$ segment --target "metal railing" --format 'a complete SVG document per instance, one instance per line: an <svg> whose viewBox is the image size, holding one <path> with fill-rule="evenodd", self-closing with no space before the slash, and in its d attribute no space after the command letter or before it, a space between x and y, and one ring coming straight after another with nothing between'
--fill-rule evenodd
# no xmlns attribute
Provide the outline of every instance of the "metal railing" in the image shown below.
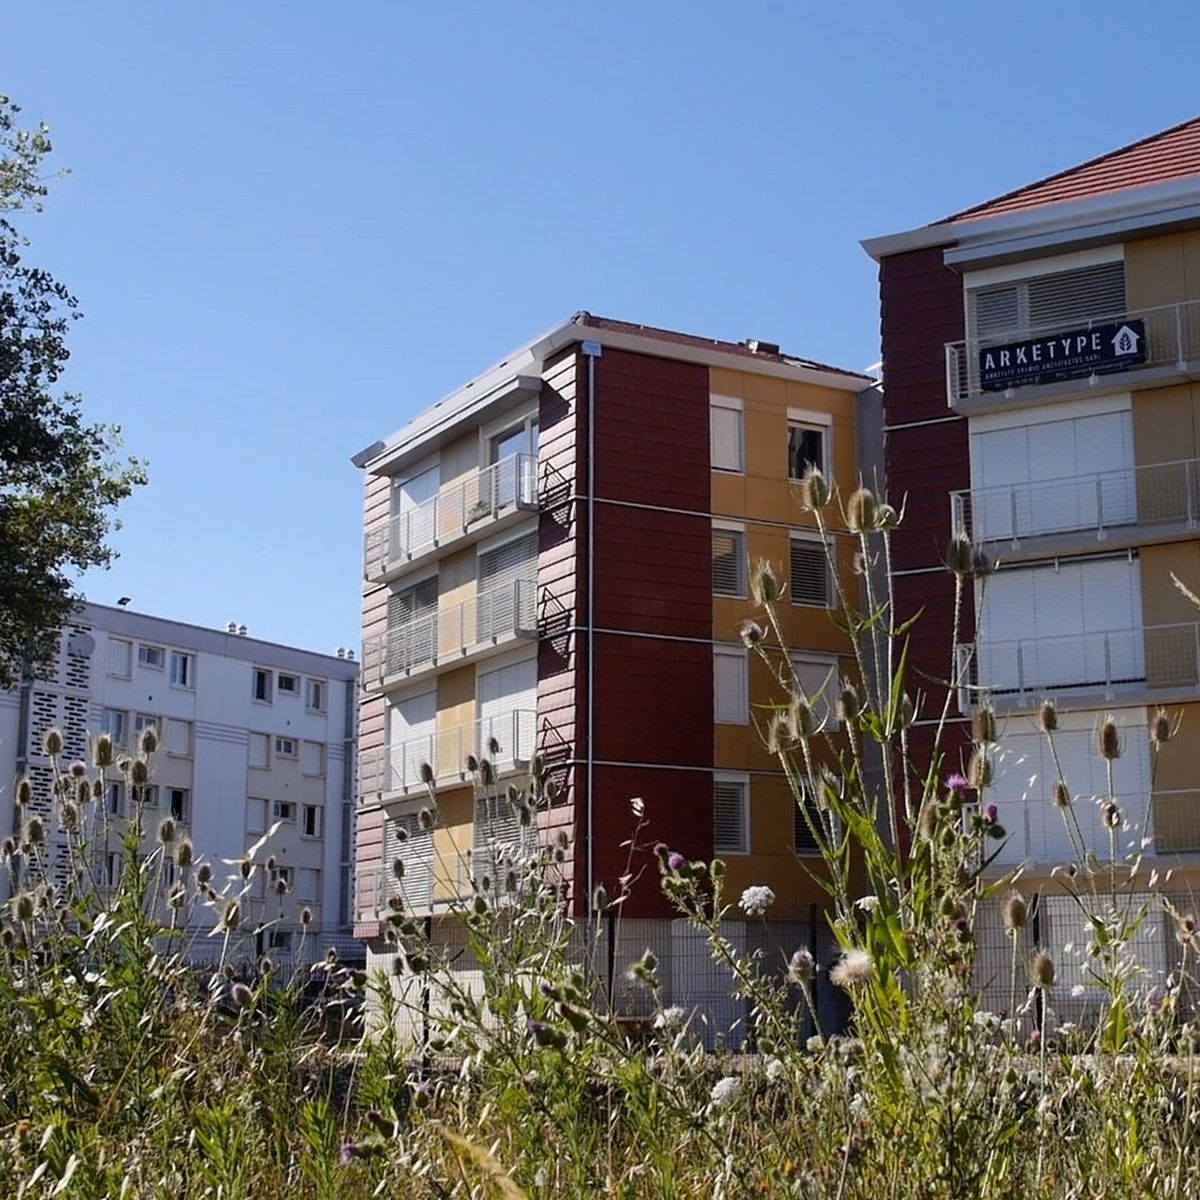
<svg viewBox="0 0 1200 1200"><path fill-rule="evenodd" d="M1129 691L1160 689L1200 689L1200 622L1147 626L1143 628L994 641L982 637L978 643L964 643L957 646L957 681L960 686L960 708L965 712L982 692L995 697L1040 695L1046 692Z"/></svg>
<svg viewBox="0 0 1200 1200"><path fill-rule="evenodd" d="M1200 790L1155 790L1151 798L1151 808L1153 816L1154 848L1159 853L1200 852Z"/></svg>
<svg viewBox="0 0 1200 1200"><path fill-rule="evenodd" d="M454 481L427 500L393 516L387 523L368 532L364 544L364 578L375 580L430 550L445 547L502 515L515 510L531 510L537 507L537 456L530 454L514 454Z"/></svg>
<svg viewBox="0 0 1200 1200"><path fill-rule="evenodd" d="M480 592L459 603L436 609L366 640L363 647L363 679L381 682L459 657L481 648L517 638L537 636L536 580L518 579L507 584Z"/></svg>
<svg viewBox="0 0 1200 1200"><path fill-rule="evenodd" d="M1194 527L1200 514L1200 460L1190 459L1057 479L951 492L953 527L978 542L1006 541L1016 544L1025 538L1084 531L1103 541L1109 529L1133 525L1179 525Z"/></svg>
<svg viewBox="0 0 1200 1200"><path fill-rule="evenodd" d="M489 759L498 773L526 766L533 756L537 730L536 710L519 709L496 717L483 718L405 740L365 753L361 761L360 788L362 794L404 792L424 786L421 777L423 766L428 766L437 784L468 778L466 762L469 755ZM498 753L492 755L490 744L494 740L498 745Z"/></svg>
<svg viewBox="0 0 1200 1200"><path fill-rule="evenodd" d="M1088 319L1010 331L1002 335L945 344L947 403L952 406L960 401L985 395L1003 395L1003 391L992 392L982 387L979 364L980 352L989 348L1010 345L1018 341L1046 338L1115 323L1143 321L1145 334L1145 362L1128 365L1113 374L1129 375L1157 368L1177 367L1181 372L1187 370L1188 363L1200 358L1200 301L1190 301L1157 307L1095 316Z"/></svg>

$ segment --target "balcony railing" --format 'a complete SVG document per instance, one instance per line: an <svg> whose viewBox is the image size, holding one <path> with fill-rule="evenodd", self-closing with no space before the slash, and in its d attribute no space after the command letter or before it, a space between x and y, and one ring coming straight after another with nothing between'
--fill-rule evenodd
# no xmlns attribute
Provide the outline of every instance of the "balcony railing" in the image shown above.
<svg viewBox="0 0 1200 1200"><path fill-rule="evenodd" d="M445 547L510 512L537 509L537 457L531 454L514 454L449 484L433 497L392 517L385 525L371 531L365 538L364 577L372 581L377 580L432 550Z"/></svg>
<svg viewBox="0 0 1200 1200"><path fill-rule="evenodd" d="M436 609L365 641L363 649L364 680L369 683L403 678L421 670L463 657L481 649L522 637L535 637L537 633L536 582L532 579L518 579L504 585L481 592L457 604Z"/></svg>
<svg viewBox="0 0 1200 1200"><path fill-rule="evenodd" d="M535 709L518 709L497 717L485 718L399 741L389 747L379 748L363 756L359 789L364 797L373 793L404 793L423 787L421 776L423 766L428 765L438 785L467 780L466 757L488 758L498 774L528 765L534 753L537 729ZM500 751L493 756L489 747L494 738Z"/></svg>
<svg viewBox="0 0 1200 1200"><path fill-rule="evenodd" d="M1200 690L1200 623L1184 623L1048 637L994 641L984 638L979 643L958 645L958 682L960 686L960 706L965 712L981 692L995 697L1039 698L1047 693L1100 692L1111 695L1159 689Z"/></svg>
<svg viewBox="0 0 1200 1200"><path fill-rule="evenodd" d="M1155 790L1151 798L1155 850L1160 853L1180 853L1200 851L1200 790Z"/></svg>
<svg viewBox="0 0 1200 1200"><path fill-rule="evenodd" d="M1027 538L1083 531L1102 541L1110 529L1138 525L1178 525L1194 528L1200 515L1200 460L1190 459L1057 479L951 493L952 517L955 529L978 542L1006 541L1015 544Z"/></svg>
<svg viewBox="0 0 1200 1200"><path fill-rule="evenodd" d="M1145 362L1128 365L1115 374L1130 376L1156 370L1160 374L1171 367L1185 374L1200 357L1200 300L1098 316L1089 319L1013 331L1001 335L947 344L945 348L948 404L952 406L962 401L986 395L1003 395L1003 392L991 392L982 388L979 365L980 351L1031 339L1049 338L1099 326L1142 321L1145 333Z"/></svg>

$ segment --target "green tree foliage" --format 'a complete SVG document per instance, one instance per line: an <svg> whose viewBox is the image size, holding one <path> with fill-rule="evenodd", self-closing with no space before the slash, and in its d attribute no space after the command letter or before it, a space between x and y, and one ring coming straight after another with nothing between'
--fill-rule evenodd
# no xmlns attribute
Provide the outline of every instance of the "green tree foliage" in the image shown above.
<svg viewBox="0 0 1200 1200"><path fill-rule="evenodd" d="M11 686L26 663L38 665L52 653L58 632L77 601L71 578L89 567L109 565L114 553L106 541L115 524L114 509L146 478L138 460L119 461L120 427L84 423L79 396L57 390L69 353L65 339L71 321L79 316L76 298L51 275L24 260L28 241L6 215L0 215L0 686ZM46 125L24 128L19 122L20 108L0 95L0 214L40 211L46 188L43 164L52 149Z"/></svg>

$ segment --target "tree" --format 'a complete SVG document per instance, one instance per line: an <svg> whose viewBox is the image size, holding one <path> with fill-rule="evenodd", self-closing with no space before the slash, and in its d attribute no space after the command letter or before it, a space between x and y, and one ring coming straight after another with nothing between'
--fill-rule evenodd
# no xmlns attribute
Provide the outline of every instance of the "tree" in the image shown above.
<svg viewBox="0 0 1200 1200"><path fill-rule="evenodd" d="M69 355L65 338L71 321L80 315L75 297L49 274L23 260L28 241L5 214L0 217L0 686L12 686L25 670L45 664L53 654L60 629L79 601L70 577L92 566L107 566L115 556L106 539L117 524L113 510L146 478L138 460L119 461L120 429L116 426L84 423L79 395L56 392ZM40 211L47 189L42 165L52 149L46 125L26 130L18 122L19 107L0 95L0 213Z"/></svg>

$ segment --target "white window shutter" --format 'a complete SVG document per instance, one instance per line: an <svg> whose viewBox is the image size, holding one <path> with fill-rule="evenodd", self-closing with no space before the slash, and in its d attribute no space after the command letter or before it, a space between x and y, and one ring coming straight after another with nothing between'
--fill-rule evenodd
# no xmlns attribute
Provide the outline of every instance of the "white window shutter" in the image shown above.
<svg viewBox="0 0 1200 1200"><path fill-rule="evenodd" d="M825 548L820 540L800 537L793 535L790 544L790 586L792 603L829 607L831 589Z"/></svg>
<svg viewBox="0 0 1200 1200"><path fill-rule="evenodd" d="M743 471L743 440L742 436L743 414L739 409L713 403L710 409L711 466L716 469L738 472Z"/></svg>
<svg viewBox="0 0 1200 1200"><path fill-rule="evenodd" d="M713 843L715 853L749 853L749 834L747 814L747 782L741 781L714 779Z"/></svg>
<svg viewBox="0 0 1200 1200"><path fill-rule="evenodd" d="M714 720L719 723L747 724L749 719L748 708L747 652L736 648L714 647Z"/></svg>
<svg viewBox="0 0 1200 1200"><path fill-rule="evenodd" d="M248 763L251 768L266 768L268 764L268 758L269 742L268 735L259 733L249 733L248 738Z"/></svg>
<svg viewBox="0 0 1200 1200"><path fill-rule="evenodd" d="M191 728L189 722L171 719L167 720L167 751L172 754L185 756L189 754L191 749Z"/></svg>
<svg viewBox="0 0 1200 1200"><path fill-rule="evenodd" d="M745 596L745 540L743 531L714 526L712 533L712 591L717 595L740 597Z"/></svg>
<svg viewBox="0 0 1200 1200"><path fill-rule="evenodd" d="M840 678L836 662L793 655L792 663L800 684L812 705L815 723L823 726L828 733L839 729L837 713L837 701L840 690Z"/></svg>

